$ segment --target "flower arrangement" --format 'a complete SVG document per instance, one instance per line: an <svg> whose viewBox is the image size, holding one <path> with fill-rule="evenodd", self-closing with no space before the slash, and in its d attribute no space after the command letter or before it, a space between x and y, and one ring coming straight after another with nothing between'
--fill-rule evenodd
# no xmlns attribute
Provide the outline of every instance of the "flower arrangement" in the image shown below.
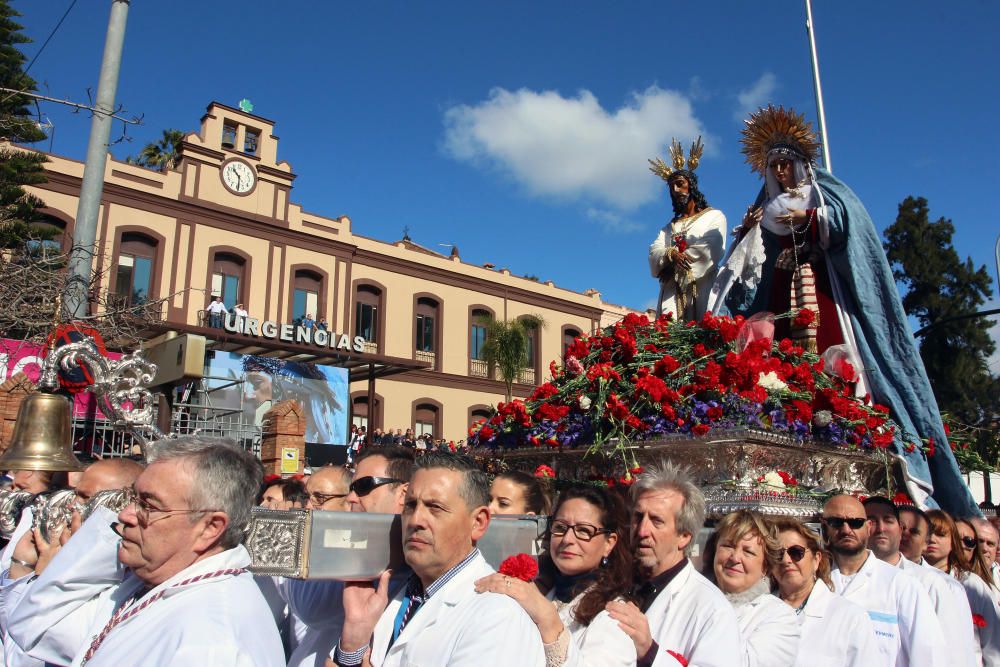
<svg viewBox="0 0 1000 667"><path fill-rule="evenodd" d="M773 326L760 328L760 320L705 315L701 321L678 322L668 315L652 321L644 315L629 314L621 321L592 336L579 337L567 350L563 367L550 363L550 380L537 387L528 399L499 404L493 415L470 428L471 446L498 448L535 447L609 449L622 448L630 442L678 434L702 436L714 430L756 428L849 448L880 449L890 447L898 431L886 408L854 395L855 368L844 358L834 358L828 369L825 359L785 340L773 341ZM802 317L800 311L777 317Z"/></svg>

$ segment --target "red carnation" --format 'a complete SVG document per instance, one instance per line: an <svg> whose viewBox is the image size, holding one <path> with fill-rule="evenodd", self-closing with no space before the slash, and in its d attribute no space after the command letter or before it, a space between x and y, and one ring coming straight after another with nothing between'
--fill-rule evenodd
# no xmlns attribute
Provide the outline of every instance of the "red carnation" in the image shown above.
<svg viewBox="0 0 1000 667"><path fill-rule="evenodd" d="M814 311L808 308L801 308L798 312L793 321L793 324L797 327L807 327L815 321L815 315Z"/></svg>
<svg viewBox="0 0 1000 667"><path fill-rule="evenodd" d="M540 464L535 470L533 474L535 477L544 478L555 478L556 474L553 468L544 464Z"/></svg>
<svg viewBox="0 0 1000 667"><path fill-rule="evenodd" d="M972 621L974 626L978 628L983 628L987 627L987 622L985 618L981 615L973 613L972 617Z"/></svg>
<svg viewBox="0 0 1000 667"><path fill-rule="evenodd" d="M696 436L702 436L708 433L710 429L709 425L703 424L698 424L692 427L692 433Z"/></svg>
<svg viewBox="0 0 1000 667"><path fill-rule="evenodd" d="M682 667L687 667L689 663L687 659L681 654L677 652L670 650L666 650L666 653L675 658Z"/></svg>
<svg viewBox="0 0 1000 667"><path fill-rule="evenodd" d="M533 581L538 574L539 569L536 560L530 555L522 553L506 558L499 566L499 573L528 582Z"/></svg>

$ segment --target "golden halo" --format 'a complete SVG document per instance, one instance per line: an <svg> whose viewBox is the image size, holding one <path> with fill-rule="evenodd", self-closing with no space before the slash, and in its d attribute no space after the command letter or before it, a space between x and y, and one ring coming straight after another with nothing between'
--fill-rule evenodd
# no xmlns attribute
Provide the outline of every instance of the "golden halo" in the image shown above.
<svg viewBox="0 0 1000 667"><path fill-rule="evenodd" d="M777 145L784 144L792 146L804 155L808 162L814 162L821 146L811 125L802 114L796 113L793 109L769 105L753 113L745 123L746 127L742 131L742 151L753 170L764 176L767 168L768 153Z"/></svg>

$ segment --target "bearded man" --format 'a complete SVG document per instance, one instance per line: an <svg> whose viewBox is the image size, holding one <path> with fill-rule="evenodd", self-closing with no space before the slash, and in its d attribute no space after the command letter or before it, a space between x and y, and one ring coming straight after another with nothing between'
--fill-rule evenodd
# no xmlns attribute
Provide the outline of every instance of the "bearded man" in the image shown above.
<svg viewBox="0 0 1000 667"><path fill-rule="evenodd" d="M672 157L673 169L659 159L650 160L651 170L667 183L672 201L674 216L669 225L664 227L649 248L650 273L660 281L660 289L657 305L657 316L671 312L677 320L700 320L707 309L710 292L725 251L726 235L726 218L721 212L708 206L706 198L698 189L698 181L694 172L699 163L703 148L700 137L691 147L686 168L682 146L674 139L670 150Z"/></svg>

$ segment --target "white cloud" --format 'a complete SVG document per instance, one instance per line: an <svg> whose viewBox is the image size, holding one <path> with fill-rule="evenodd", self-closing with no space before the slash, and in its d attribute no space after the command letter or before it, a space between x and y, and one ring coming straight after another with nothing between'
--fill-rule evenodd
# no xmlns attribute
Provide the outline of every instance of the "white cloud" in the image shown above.
<svg viewBox="0 0 1000 667"><path fill-rule="evenodd" d="M740 121L745 120L753 112L773 101L773 95L778 86L776 76L770 72L766 72L748 88L740 91L737 95L738 108L734 113L734 117Z"/></svg>
<svg viewBox="0 0 1000 667"><path fill-rule="evenodd" d="M535 195L575 199L606 205L619 210L631 210L656 198L662 191L662 182L648 171L647 158L663 154L673 136L686 144L701 133L710 152L712 144L684 94L653 86L640 93L633 93L624 105L615 110L606 110L591 92L584 90L572 99L553 91L493 89L487 99L474 105L457 105L445 111L444 150L455 159L498 168Z"/></svg>
<svg viewBox="0 0 1000 667"><path fill-rule="evenodd" d="M642 229L642 225L626 218L621 214L615 211L591 207L586 210L586 217L590 220L599 224L604 231L616 233L628 233L637 231Z"/></svg>

